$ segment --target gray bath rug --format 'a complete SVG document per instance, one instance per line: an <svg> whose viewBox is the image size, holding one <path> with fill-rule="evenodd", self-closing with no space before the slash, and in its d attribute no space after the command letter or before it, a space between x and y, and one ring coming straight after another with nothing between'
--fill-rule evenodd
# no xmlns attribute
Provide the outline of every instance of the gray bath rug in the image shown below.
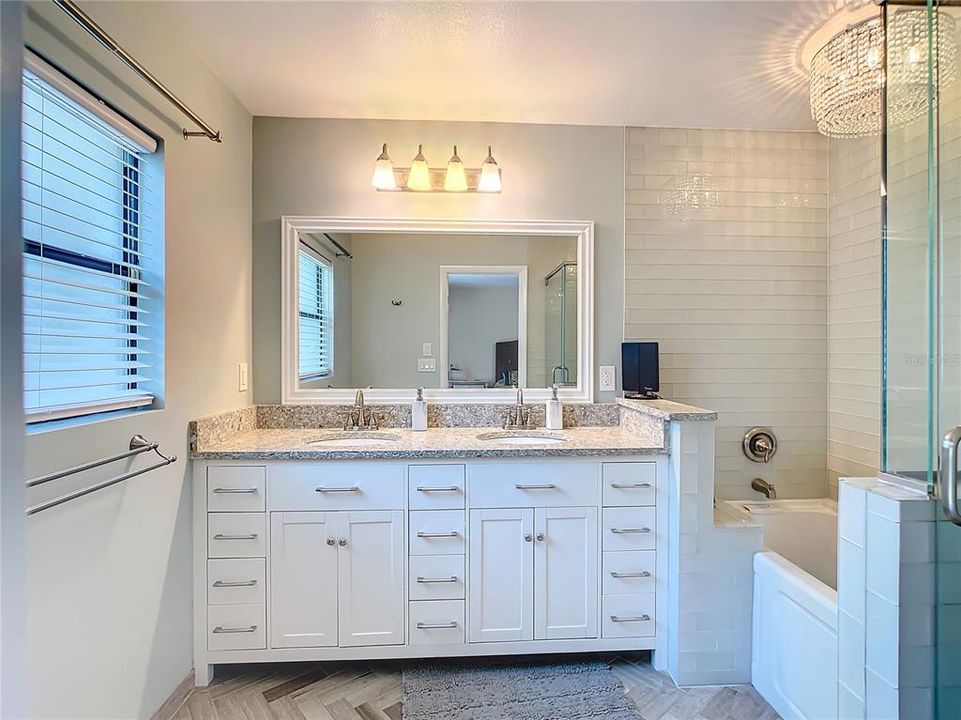
<svg viewBox="0 0 961 720"><path fill-rule="evenodd" d="M403 718L409 720L643 720L614 674L603 661L575 662L524 660L512 662L455 661L434 661L408 667L403 670L404 697Z"/></svg>

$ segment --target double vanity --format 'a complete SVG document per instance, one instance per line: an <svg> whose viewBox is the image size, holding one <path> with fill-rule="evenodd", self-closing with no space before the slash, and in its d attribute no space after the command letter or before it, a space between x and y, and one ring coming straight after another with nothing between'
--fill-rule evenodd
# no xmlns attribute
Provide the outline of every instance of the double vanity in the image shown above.
<svg viewBox="0 0 961 720"><path fill-rule="evenodd" d="M193 423L196 652L197 683L205 685L217 663L424 657L655 649L664 625L659 610L667 588L669 426L681 406L622 401L623 405L588 405L567 414L570 426L561 431L495 429L492 412L470 405L446 417L487 427L444 426L413 433L388 411L380 430L342 431L343 408L260 406ZM713 419L713 414L687 407L689 419Z"/></svg>

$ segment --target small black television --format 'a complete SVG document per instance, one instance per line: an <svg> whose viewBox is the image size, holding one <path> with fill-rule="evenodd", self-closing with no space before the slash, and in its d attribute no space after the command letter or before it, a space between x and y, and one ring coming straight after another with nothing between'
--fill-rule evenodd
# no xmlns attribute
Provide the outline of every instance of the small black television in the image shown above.
<svg viewBox="0 0 961 720"><path fill-rule="evenodd" d="M656 398L659 390L659 354L657 342L622 342L622 387L626 398Z"/></svg>

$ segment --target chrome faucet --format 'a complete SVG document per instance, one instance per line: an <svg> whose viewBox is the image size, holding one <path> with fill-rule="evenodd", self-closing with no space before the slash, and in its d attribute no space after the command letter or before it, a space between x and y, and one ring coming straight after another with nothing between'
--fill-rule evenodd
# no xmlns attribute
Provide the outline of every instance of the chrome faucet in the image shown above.
<svg viewBox="0 0 961 720"><path fill-rule="evenodd" d="M764 495L769 499L773 500L777 499L777 494L775 486L771 483L761 478L754 478L751 483L752 489Z"/></svg>
<svg viewBox="0 0 961 720"><path fill-rule="evenodd" d="M505 413L503 428L530 429L534 427L531 417L531 409L526 407L523 400L523 390L517 386L517 393L516 404Z"/></svg>
<svg viewBox="0 0 961 720"><path fill-rule="evenodd" d="M348 411L344 426L344 431L374 430L378 430L379 426L375 413L370 409L365 406L364 394L362 389L358 389L355 396L355 403L353 408Z"/></svg>

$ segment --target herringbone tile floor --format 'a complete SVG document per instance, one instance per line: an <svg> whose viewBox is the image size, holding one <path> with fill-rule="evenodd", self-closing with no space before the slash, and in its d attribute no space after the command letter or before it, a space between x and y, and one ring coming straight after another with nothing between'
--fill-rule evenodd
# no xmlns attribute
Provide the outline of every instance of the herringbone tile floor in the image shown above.
<svg viewBox="0 0 961 720"><path fill-rule="evenodd" d="M224 668L208 688L194 690L173 720L402 720L402 662L351 663L308 663L236 666ZM778 716L750 685L741 686L677 689L669 678L653 670L645 655L611 658L611 667L645 720L778 720Z"/></svg>

